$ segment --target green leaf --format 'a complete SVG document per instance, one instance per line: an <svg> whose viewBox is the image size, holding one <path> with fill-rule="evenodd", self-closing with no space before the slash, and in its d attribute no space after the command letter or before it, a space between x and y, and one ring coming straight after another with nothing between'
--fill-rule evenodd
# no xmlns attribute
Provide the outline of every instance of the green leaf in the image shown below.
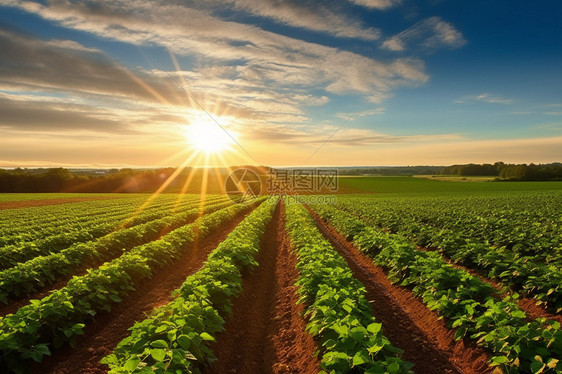
<svg viewBox="0 0 562 374"><path fill-rule="evenodd" d="M184 334L185 335L180 335L177 339L177 341L181 348L185 350L189 350L191 344L191 340L188 336Z"/></svg>
<svg viewBox="0 0 562 374"><path fill-rule="evenodd" d="M106 356L100 360L100 363L103 364L110 366L116 366L119 364L119 360L117 358L114 354L109 354L111 355Z"/></svg>
<svg viewBox="0 0 562 374"><path fill-rule="evenodd" d="M348 334L348 330L347 326L343 325L335 324L330 327L341 336L345 336Z"/></svg>
<svg viewBox="0 0 562 374"><path fill-rule="evenodd" d="M390 374L394 374L399 372L400 368L399 364L396 362L392 362L388 367L387 369Z"/></svg>
<svg viewBox="0 0 562 374"><path fill-rule="evenodd" d="M150 343L151 347L156 348L160 348L167 349L168 347L168 345L166 341L160 339L160 340L153 341Z"/></svg>
<svg viewBox="0 0 562 374"><path fill-rule="evenodd" d="M135 370L140 362L140 359L136 357L132 357L127 360L123 367L126 371L131 372Z"/></svg>
<svg viewBox="0 0 562 374"><path fill-rule="evenodd" d="M64 301L62 304L70 309L74 309L74 308L73 304L69 301Z"/></svg>
<svg viewBox="0 0 562 374"><path fill-rule="evenodd" d="M508 362L508 358L504 356L496 356L491 359L491 363L490 366L496 366L502 364L504 364Z"/></svg>
<svg viewBox="0 0 562 374"><path fill-rule="evenodd" d="M331 349L335 347L337 343L334 339L329 339L323 343L323 346L327 348L327 349Z"/></svg>
<svg viewBox="0 0 562 374"><path fill-rule="evenodd" d="M166 356L166 351L165 349L161 349L157 348L151 350L151 355L154 360L158 362L162 362Z"/></svg>
<svg viewBox="0 0 562 374"><path fill-rule="evenodd" d="M365 374L384 374L385 372L384 367L377 363L374 364L374 365L367 370L366 369Z"/></svg>
<svg viewBox="0 0 562 374"><path fill-rule="evenodd" d="M85 324L83 323L78 323L72 326L72 331L77 335L81 335L84 333L83 330L84 326L85 328Z"/></svg>
<svg viewBox="0 0 562 374"><path fill-rule="evenodd" d="M511 316L515 318L524 319L526 316L525 312L521 310L516 310L511 313Z"/></svg>
<svg viewBox="0 0 562 374"><path fill-rule="evenodd" d="M46 355L50 355L50 351L46 344L41 344L36 346L31 354L31 358L35 361L39 363L42 361L42 357Z"/></svg>
<svg viewBox="0 0 562 374"><path fill-rule="evenodd" d="M455 328L462 325L463 323L463 319L458 318L460 319L455 320L452 325L452 328Z"/></svg>
<svg viewBox="0 0 562 374"><path fill-rule="evenodd" d="M542 372L545 366L545 364L541 362L535 361L531 363L530 368L532 373L537 374Z"/></svg>
<svg viewBox="0 0 562 374"><path fill-rule="evenodd" d="M370 358L366 351L362 350L358 352L357 352L353 358L353 366L357 366L370 362Z"/></svg>
<svg viewBox="0 0 562 374"><path fill-rule="evenodd" d="M376 343L377 344L371 345L373 346L367 348L369 354L375 354L381 350L384 346Z"/></svg>
<svg viewBox="0 0 562 374"><path fill-rule="evenodd" d="M368 331L374 334L376 334L381 330L382 326L382 324L378 323L373 323L369 325L368 324L367 329Z"/></svg>
<svg viewBox="0 0 562 374"><path fill-rule="evenodd" d="M168 327L169 326L164 325L160 325L155 331L156 334L159 334L165 331Z"/></svg>
<svg viewBox="0 0 562 374"><path fill-rule="evenodd" d="M215 341L215 338L206 332L204 332L200 334L201 338L206 341Z"/></svg>

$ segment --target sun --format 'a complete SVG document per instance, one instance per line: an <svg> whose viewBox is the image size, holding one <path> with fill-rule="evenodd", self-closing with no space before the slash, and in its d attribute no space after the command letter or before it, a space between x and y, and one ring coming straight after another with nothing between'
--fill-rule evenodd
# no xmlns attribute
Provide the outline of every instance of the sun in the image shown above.
<svg viewBox="0 0 562 374"><path fill-rule="evenodd" d="M186 139L191 147L196 150L209 154L217 154L229 150L234 143L233 138L222 128L217 125L217 124L205 121L198 121L192 123L185 128L185 135Z"/></svg>

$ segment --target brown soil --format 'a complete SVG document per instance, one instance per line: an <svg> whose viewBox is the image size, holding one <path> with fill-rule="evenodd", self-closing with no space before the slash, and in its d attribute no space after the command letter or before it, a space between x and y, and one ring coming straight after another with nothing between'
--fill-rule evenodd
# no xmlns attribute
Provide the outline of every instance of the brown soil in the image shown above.
<svg viewBox="0 0 562 374"><path fill-rule="evenodd" d="M137 289L120 303L116 304L110 312L100 313L91 323L87 324L84 335L79 340L75 348L67 346L56 352L34 368L34 373L61 373L76 374L107 373L108 367L99 363L103 357L111 353L116 345L123 339L129 335L127 329L133 325L135 321L143 320L153 308L166 304L172 300L171 292L180 287L187 277L195 272L202 266L208 255L243 219L248 214L239 214L219 231L212 233L197 246L188 250L177 260L160 269L153 277L142 282Z"/></svg>
<svg viewBox="0 0 562 374"><path fill-rule="evenodd" d="M562 316L558 314L554 314L549 312L542 306L536 304L537 300L533 298L525 297L521 297L518 301L518 305L521 309L525 311L528 316L532 319L541 318L545 318L548 320L554 320L560 322L562 325Z"/></svg>
<svg viewBox="0 0 562 374"><path fill-rule="evenodd" d="M362 282L367 290L367 296L370 300L375 318L383 324L384 334L394 345L404 350L403 359L414 363L413 371L420 373L469 373L478 374L491 372L491 368L487 365L488 355L481 349L471 342L462 340L458 341L454 340L454 330L448 328L445 323L436 312L430 310L407 289L391 283L382 268L374 264L372 259L363 254L332 227L313 212L312 213L319 228L330 242L346 260L356 278Z"/></svg>
<svg viewBox="0 0 562 374"><path fill-rule="evenodd" d="M82 197L70 198L52 199L36 200L18 201L0 202L0 210L13 209L44 206L47 205L56 205L70 203L87 201L111 199L115 197L109 196L93 196L91 197Z"/></svg>
<svg viewBox="0 0 562 374"><path fill-rule="evenodd" d="M233 308L233 315L226 323L224 332L218 335L213 350L218 359L214 364L204 370L205 373L245 373L249 374L270 373L282 374L297 373L316 373L320 371L319 361L314 355L317 347L311 335L305 332L306 323L302 317L304 306L296 303L298 299L297 288L294 284L298 276L296 255L291 249L285 231L284 207L281 203L264 235L261 249L256 258L259 266L243 278L243 292L235 301Z"/></svg>
<svg viewBox="0 0 562 374"><path fill-rule="evenodd" d="M549 312L544 306L535 304L537 301L531 297L521 297L518 301L518 305L527 315L530 320L533 320L539 318L544 318L562 323L562 315ZM478 271L453 262L447 256L440 252L442 258L448 263L456 268L461 269L478 278L483 282L488 284L494 288L495 292L494 296L501 299L513 293L500 282L482 275ZM417 247L417 249L425 251L438 251L438 248L431 248Z"/></svg>

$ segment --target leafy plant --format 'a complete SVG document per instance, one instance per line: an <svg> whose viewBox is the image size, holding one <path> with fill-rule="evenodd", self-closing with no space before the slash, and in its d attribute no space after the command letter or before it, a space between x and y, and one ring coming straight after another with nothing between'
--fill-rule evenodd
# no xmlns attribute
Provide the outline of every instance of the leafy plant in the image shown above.
<svg viewBox="0 0 562 374"><path fill-rule="evenodd" d="M102 362L110 366L110 373L198 373L201 366L215 359L209 344L215 340L214 335L223 330L224 321L231 313L232 301L242 290L242 271L253 269L257 264L254 257L260 248L260 241L277 205L277 199L272 199L256 209L241 222L211 254L202 269L187 278L180 288L173 292L177 297L170 303L153 310L148 318L135 324L131 329L131 335L120 342L112 354L105 357Z"/></svg>
<svg viewBox="0 0 562 374"><path fill-rule="evenodd" d="M86 275L72 278L66 286L39 300L32 300L30 304L21 308L14 314L0 319L0 367L15 371L21 371L29 367L31 359L38 358L37 347L41 346L41 352L46 354L68 342L72 345L82 330L74 327L78 324L82 324L102 310L110 310L112 305L121 301L122 297L130 293L139 281L151 276L153 272L179 257L183 252L190 249L194 241L195 236L204 237L238 214L249 210L262 200L258 199L246 204L236 204L199 218L191 224L178 228L158 240L136 247L114 260L103 265L97 269L89 271Z"/></svg>
<svg viewBox="0 0 562 374"><path fill-rule="evenodd" d="M322 367L326 372L335 373L363 372L368 373L408 373L413 364L400 359L401 350L393 346L383 334L381 326L373 317L370 306L365 296L365 289L355 278L344 260L317 229L313 219L301 204L288 204L286 212L287 216L287 226L291 242L297 253L300 275L297 282L299 286L300 301L306 305L305 315L308 319L307 330L319 341Z"/></svg>
<svg viewBox="0 0 562 374"><path fill-rule="evenodd" d="M438 253L417 250L414 244L400 236L371 228L354 217L334 208L326 206L315 206L316 211L345 235L352 238L358 248L374 258L375 262L386 269L392 281L411 288L414 294L420 297L429 308L438 311L441 316L446 317L450 327L455 328L457 338L470 337L493 354L490 365L499 366L509 373L517 373L554 372L562 370L562 365L559 361L562 354L562 333L559 322L542 320L528 321L525 314L516 304L517 294L502 300L495 299L492 287L463 270L454 267L445 262Z"/></svg>
<svg viewBox="0 0 562 374"><path fill-rule="evenodd" d="M232 204L222 198L218 203L210 202L202 208L198 207L198 203L191 204L191 209L117 231L96 240L85 243L78 243L60 252L45 256L40 256L9 269L0 272L0 301L7 304L10 297L20 297L24 295L29 295L45 286L53 283L62 277L71 274L86 264L91 267L95 266L119 256L128 250L134 247L158 238L165 233L195 220L200 214L211 213ZM146 219L142 213L139 218Z"/></svg>

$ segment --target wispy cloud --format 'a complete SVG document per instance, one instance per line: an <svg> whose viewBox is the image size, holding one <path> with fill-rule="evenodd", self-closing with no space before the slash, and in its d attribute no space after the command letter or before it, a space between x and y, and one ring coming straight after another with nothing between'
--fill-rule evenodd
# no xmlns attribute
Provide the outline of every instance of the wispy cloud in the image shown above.
<svg viewBox="0 0 562 374"><path fill-rule="evenodd" d="M374 89L388 91L405 83L412 84L426 82L427 76L421 69L424 65L416 60L396 60L388 62L379 61L356 53L301 40L266 31L254 26L221 19L202 10L180 5L156 5L150 1L122 1L104 2L95 0L85 3L78 3L59 0L45 6L37 3L9 1L13 5L70 28L89 32L105 38L138 45L158 44L179 55L192 55L203 58L214 65L235 63L245 78L269 84L290 84L324 89L334 93L368 93Z"/></svg>
<svg viewBox="0 0 562 374"><path fill-rule="evenodd" d="M562 107L562 103L550 103L546 104L540 104L533 106L536 107L547 107L558 108Z"/></svg>
<svg viewBox="0 0 562 374"><path fill-rule="evenodd" d="M554 122L556 123L551 123L541 124L534 127L536 129L542 130L557 131L562 131L562 122Z"/></svg>
<svg viewBox="0 0 562 374"><path fill-rule="evenodd" d="M357 5L363 6L368 8L375 9L383 10L391 8L400 4L402 0L349 0L353 3Z"/></svg>
<svg viewBox="0 0 562 374"><path fill-rule="evenodd" d="M379 38L381 33L380 30L364 27L356 20L349 18L343 10L340 2L336 1L324 1L320 3L316 1L306 0L288 0L284 1L272 0L228 0L226 1L216 1L216 6L224 7L225 2L231 4L237 9L249 12L254 15L268 18L280 23L292 26L325 33L341 37L374 40ZM393 3L389 0L373 1L373 3ZM208 1L206 5L214 2Z"/></svg>
<svg viewBox="0 0 562 374"><path fill-rule="evenodd" d="M355 39L363 45L380 37L380 30L368 27L342 10L337 0L327 2L259 0L228 0L228 12L221 12L224 2L213 0L203 2L156 2L145 0L86 1L54 0L46 2L0 0L0 4L18 8L59 26L88 33L100 39L123 42L133 46L155 46L185 61L194 61L191 66L177 66L177 71L165 71L158 55L147 56L154 68L129 68L97 49L68 40L46 40L23 35L13 31L0 30L0 123L3 134L10 134L9 146L1 150L0 157L10 159L8 154L20 154L31 133L43 141L36 149L26 150L28 159L40 160L42 155L59 148L60 161L81 147L104 162L136 163L135 157L120 159L127 151L131 155L145 154L153 160L173 149L184 149L186 145L177 139L183 125L200 119L201 113L195 100L250 142L250 146L268 148L263 153L280 151L272 145L315 147L337 128L331 123L313 124L307 108L327 106L331 99L341 95L355 95L369 103L381 104L400 87L414 87L428 81L423 60L414 58L387 58L369 57L351 43L334 43L337 47L287 36L267 30L257 19L266 18L282 25L304 29L334 37ZM387 40L390 49L403 50L419 46L429 49L461 46L464 38L453 26L434 16ZM342 147L450 141L461 139L455 134L417 134L398 136L369 130L348 128L337 134L329 144ZM393 0L350 0L356 4L373 9L388 9L401 3ZM384 109L380 107L355 113L354 118L383 114ZM120 146L102 154L107 141ZM151 135L149 149L138 141ZM337 113L338 119L350 113ZM275 163L265 158L259 162ZM140 159L141 164L155 164Z"/></svg>
<svg viewBox="0 0 562 374"><path fill-rule="evenodd" d="M453 102L459 104L481 102L493 104L509 104L513 103L513 99L509 99L487 93L481 93L483 94L471 95L465 96Z"/></svg>
<svg viewBox="0 0 562 374"><path fill-rule="evenodd" d="M376 115L384 114L385 112L385 108L383 107L378 107L378 108L367 110L360 111L356 112L343 112L337 113L336 112L335 117L346 120L354 120L358 118L366 117Z"/></svg>
<svg viewBox="0 0 562 374"><path fill-rule="evenodd" d="M463 138L457 134L418 134L398 136L380 133L370 129L346 128L337 133L338 134L327 141L330 145L349 147L366 147L378 144L395 144L425 142L432 142L458 140ZM248 136L253 140L265 142L270 142L274 141L279 142L286 143L298 148L304 145L316 145L324 143L329 136L337 128L331 124L313 128L309 126L289 127L281 125L273 126L269 125L254 129Z"/></svg>
<svg viewBox="0 0 562 374"><path fill-rule="evenodd" d="M388 39L382 45L382 47L392 51L404 51L410 49L421 49L425 51L432 51L439 48L457 48L462 46L467 43L461 32L451 24L443 20L439 17L430 17L415 24L411 27Z"/></svg>
<svg viewBox="0 0 562 374"><path fill-rule="evenodd" d="M99 132L122 133L134 133L136 130L130 127L125 123L118 120L113 113L97 111L93 107L66 104L63 108L55 104L40 102L27 101L27 102L0 99L0 108L2 115L0 118L0 128L6 128L21 131L41 131L54 132L64 130L80 131L83 130Z"/></svg>
<svg viewBox="0 0 562 374"><path fill-rule="evenodd" d="M423 61L415 59L399 59L381 61L352 52L305 41L262 30L258 27L219 18L205 10L173 3L155 5L152 1L123 0L111 2L95 1L80 3L58 0L44 4L11 0L0 0L0 4L14 6L69 28L89 32L100 37L141 46L157 44L178 55L200 58L203 63L184 71L129 69L108 57L101 51L67 40L44 40L19 35L11 31L0 30L0 48L8 58L0 58L0 89L16 92L35 92L36 99L28 104L34 108L17 120L15 115L0 122L1 127L35 128L42 111L53 109L52 122L61 121L50 129L56 132L66 126L80 129L123 132L145 124L174 125L191 119L189 112L196 107L184 89L207 109L221 116L236 118L237 122L291 124L307 123L310 119L303 108L324 105L330 101L327 94L359 94L368 96L372 102L380 102L391 95L394 89L401 86L415 86L427 81ZM69 107L67 113L56 112L60 105L54 95L80 98L81 108ZM16 98L15 93L1 103L11 113L24 110L13 102ZM256 5L251 12L263 12L271 3L265 0ZM240 2L237 6L251 7L250 3ZM152 56L157 66L161 66L156 58ZM47 103L38 104L39 97ZM305 5L291 5L296 9Z"/></svg>
<svg viewBox="0 0 562 374"><path fill-rule="evenodd" d="M88 93L93 95L100 94L118 98L133 98L147 101L180 104L181 95L178 89L165 80L155 79L150 74L140 71L131 72L123 66L108 58L98 50L87 48L75 42L54 40L46 41L35 38L21 36L11 32L0 29L0 48L9 58L0 58L0 82L3 86L26 87L31 90L47 90L53 92L59 91Z"/></svg>

